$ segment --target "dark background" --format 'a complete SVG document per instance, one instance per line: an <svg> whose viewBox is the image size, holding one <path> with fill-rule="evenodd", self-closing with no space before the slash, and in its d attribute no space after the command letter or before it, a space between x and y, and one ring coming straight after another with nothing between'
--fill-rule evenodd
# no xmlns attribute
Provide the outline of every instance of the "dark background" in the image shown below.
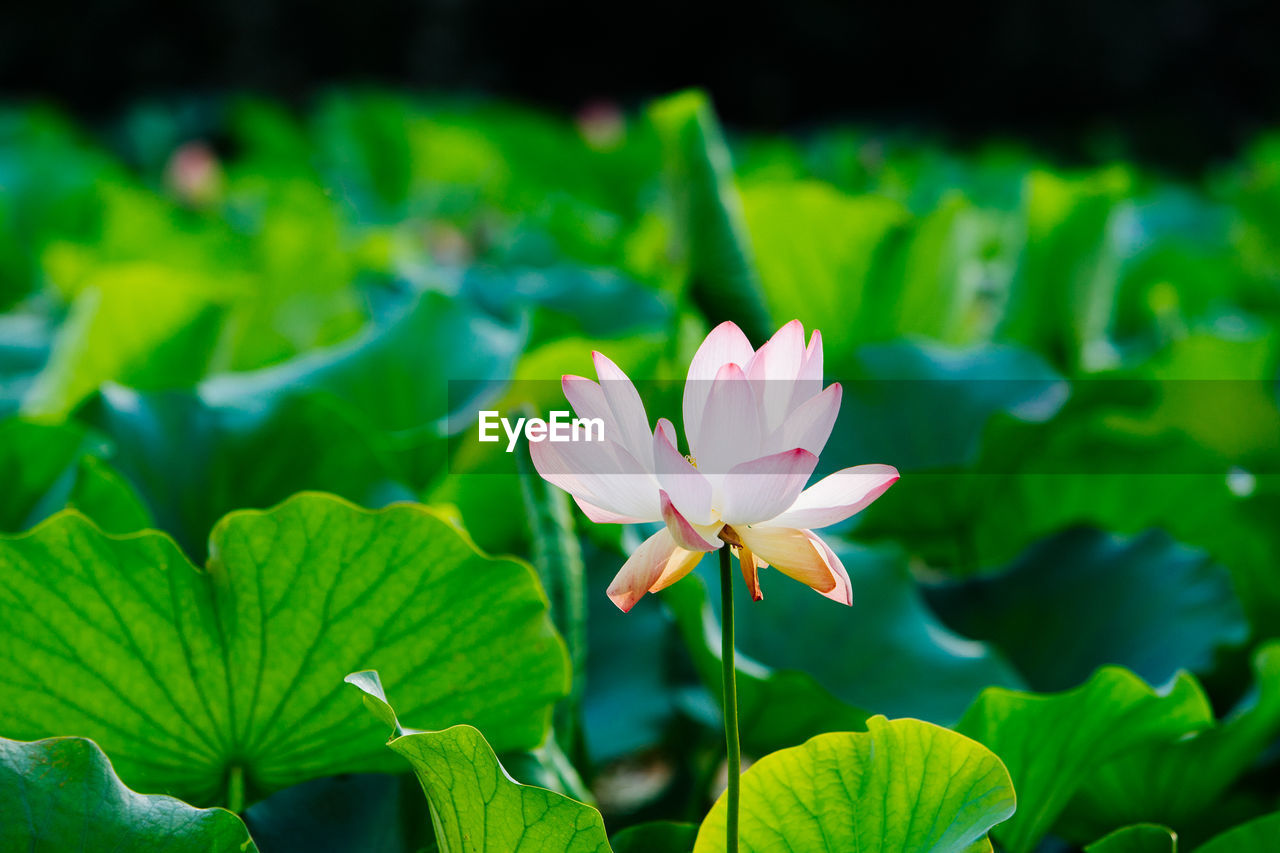
<svg viewBox="0 0 1280 853"><path fill-rule="evenodd" d="M802 0L723 7L668 0L644 3L501 2L497 0L371 1L222 0L189 5L151 0L9 2L0 31L0 90L9 95L47 97L90 119L108 115L141 97L247 90L298 101L327 85L371 82L425 90L498 94L569 112L596 96L631 102L688 85L706 85L729 125L762 130L794 129L841 119L917 127L958 140L1002 135L1024 138L1071 158L1092 159L1121 154L1185 170L1228 156L1252 134L1280 119L1280 3L1255 0L1014 0L939 5Z"/></svg>

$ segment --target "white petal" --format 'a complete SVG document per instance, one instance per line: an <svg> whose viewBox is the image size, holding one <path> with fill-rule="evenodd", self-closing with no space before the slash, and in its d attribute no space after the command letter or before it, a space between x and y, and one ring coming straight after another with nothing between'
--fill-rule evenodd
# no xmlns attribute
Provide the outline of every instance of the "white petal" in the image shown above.
<svg viewBox="0 0 1280 853"><path fill-rule="evenodd" d="M671 500L683 516L698 524L711 523L712 484L676 449L674 426L665 418L659 420L654 436L654 456L656 473L659 484L670 496Z"/></svg>
<svg viewBox="0 0 1280 853"><path fill-rule="evenodd" d="M770 448L790 448L799 447L819 456L828 440L838 416L842 398L842 388L839 383L834 383L825 390L809 399L792 411L772 439L768 443Z"/></svg>
<svg viewBox="0 0 1280 853"><path fill-rule="evenodd" d="M716 550L724 544L715 536L722 524L710 526L716 531L711 533L706 525L699 530L680 514L665 491L661 491L659 495L663 520L678 545L686 550L703 552Z"/></svg>
<svg viewBox="0 0 1280 853"><path fill-rule="evenodd" d="M844 469L828 476L802 492L792 506L778 516L765 522L768 526L793 527L808 529L824 527L842 521L863 509L887 490L899 477L897 470L891 466L879 464L869 464Z"/></svg>
<svg viewBox="0 0 1280 853"><path fill-rule="evenodd" d="M784 326L764 345L756 352L746 371L759 400L762 426L767 434L776 431L798 403L808 398L799 394L798 379L805 363L806 352L803 327L797 319Z"/></svg>
<svg viewBox="0 0 1280 853"><path fill-rule="evenodd" d="M740 464L731 469L725 477L722 486L723 502L720 508L720 517L727 523L734 526L754 524L773 518L793 504L802 491L818 460L817 456L800 447Z"/></svg>
<svg viewBox="0 0 1280 853"><path fill-rule="evenodd" d="M607 593L611 600L624 612L629 611L640 598L659 581L668 562L678 549L668 530L663 528L645 541L627 560L608 588Z"/></svg>
<svg viewBox="0 0 1280 853"><path fill-rule="evenodd" d="M697 438L690 441L699 470L708 475L722 475L741 462L752 460L760 456L761 426L756 398L741 368L734 364L727 364L721 368L713 383Z"/></svg>
<svg viewBox="0 0 1280 853"><path fill-rule="evenodd" d="M733 527L745 546L761 559L783 573L823 593L832 592L838 588L838 582L827 562L826 556L805 531L791 528L763 527Z"/></svg>
<svg viewBox="0 0 1280 853"><path fill-rule="evenodd" d="M734 363L744 368L755 353L745 335L734 323L727 321L714 328L700 346L691 361L684 390L683 411L686 435L691 439L699 435L703 414L713 381L724 364Z"/></svg>
<svg viewBox="0 0 1280 853"><path fill-rule="evenodd" d="M534 467L543 478L577 498L607 513L632 520L657 521L661 518L657 479L622 448L610 442L553 442L545 440L529 444Z"/></svg>
<svg viewBox="0 0 1280 853"><path fill-rule="evenodd" d="M745 371L750 379L795 381L799 377L806 353L803 326L799 320L793 320L785 325L775 333L773 337L756 351Z"/></svg>
<svg viewBox="0 0 1280 853"><path fill-rule="evenodd" d="M603 388L593 380L574 375L563 375L561 382L564 394L577 416L584 419L600 418L604 425L603 434L608 440L618 441L620 432L612 410L605 397Z"/></svg>
<svg viewBox="0 0 1280 853"><path fill-rule="evenodd" d="M627 524L643 522L647 519L622 515L598 507L575 495L571 495L578 506L592 523L620 523Z"/></svg>
<svg viewBox="0 0 1280 853"><path fill-rule="evenodd" d="M632 382L620 368L604 355L593 351L592 355L605 400L612 411L619 435L609 435L606 431L606 438L621 445L637 460L652 470L652 436L642 400Z"/></svg>

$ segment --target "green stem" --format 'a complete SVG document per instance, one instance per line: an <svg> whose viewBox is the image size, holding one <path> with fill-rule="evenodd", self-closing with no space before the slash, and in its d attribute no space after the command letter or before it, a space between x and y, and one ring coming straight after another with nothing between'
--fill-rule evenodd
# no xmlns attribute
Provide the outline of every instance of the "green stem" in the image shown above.
<svg viewBox="0 0 1280 853"><path fill-rule="evenodd" d="M722 606L721 616L722 628L723 704L728 765L727 805L728 809L727 832L727 853L738 853L738 837L740 772L740 751L736 681L733 598L730 547L726 544L720 550L720 559Z"/></svg>
<svg viewBox="0 0 1280 853"><path fill-rule="evenodd" d="M227 809L238 814L244 811L245 803L245 788L244 769L240 764L230 766L227 788Z"/></svg>

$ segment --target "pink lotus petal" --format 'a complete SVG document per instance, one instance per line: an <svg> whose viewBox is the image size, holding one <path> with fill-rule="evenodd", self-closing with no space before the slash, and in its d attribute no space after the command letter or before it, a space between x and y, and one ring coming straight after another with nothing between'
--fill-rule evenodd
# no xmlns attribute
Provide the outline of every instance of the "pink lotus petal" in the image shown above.
<svg viewBox="0 0 1280 853"><path fill-rule="evenodd" d="M620 433L613 411L605 397L604 389L595 381L575 375L564 375L561 380L562 390L577 416L584 419L599 418L604 422L603 434L608 439L616 441Z"/></svg>
<svg viewBox="0 0 1280 853"><path fill-rule="evenodd" d="M736 464L759 457L762 436L756 397L741 368L734 364L727 364L721 368L712 384L699 434L689 434L691 447L696 458L699 470L711 475L723 475Z"/></svg>
<svg viewBox="0 0 1280 853"><path fill-rule="evenodd" d="M675 431L671 422L664 418L659 420L654 436L654 446L653 453L657 480L681 514L696 524L705 524L711 521L712 484L675 447Z"/></svg>
<svg viewBox="0 0 1280 853"><path fill-rule="evenodd" d="M723 365L732 363L744 368L755 352L745 335L733 322L725 321L711 331L698 349L690 363L683 399L683 412L686 435L693 437L699 434L703 415L713 382Z"/></svg>
<svg viewBox="0 0 1280 853"><path fill-rule="evenodd" d="M735 531L746 547L777 570L825 594L837 589L839 583L827 561L826 556L810 538L807 531L790 528L766 527L733 527Z"/></svg>
<svg viewBox="0 0 1280 853"><path fill-rule="evenodd" d="M780 380L791 383L799 377L806 353L803 325L799 320L792 320L776 332L772 338L757 350L745 369L746 376L753 380Z"/></svg>
<svg viewBox="0 0 1280 853"><path fill-rule="evenodd" d="M659 494L662 517L677 544L687 550L704 552L718 549L724 544L718 539L709 540L702 533L712 527L717 530L724 525L703 526L700 531L682 515L674 505L666 491L660 491Z"/></svg>
<svg viewBox="0 0 1280 853"><path fill-rule="evenodd" d="M541 441L530 443L530 452L535 469L545 480L606 513L634 520L658 521L661 517L656 478L639 464L626 450L611 442L590 441L567 443Z"/></svg>
<svg viewBox="0 0 1280 853"><path fill-rule="evenodd" d="M778 430L777 437L770 440L770 445L776 447L800 447L816 455L824 449L837 419L842 398L842 388L839 383L834 383L824 391L808 399L792 411Z"/></svg>
<svg viewBox="0 0 1280 853"><path fill-rule="evenodd" d="M627 516L611 512L602 508L598 507L575 495L571 495L574 501L587 517L591 521L595 523L620 523L624 524L643 523L649 519Z"/></svg>
<svg viewBox="0 0 1280 853"><path fill-rule="evenodd" d="M608 588L607 593L616 606L624 612L628 612L644 594L659 581L669 560L678 549L669 531L665 527L644 541L625 563Z"/></svg>
<svg viewBox="0 0 1280 853"><path fill-rule="evenodd" d="M796 400L798 389L797 380L804 365L805 350L803 326L796 320L785 325L764 345L758 350L746 369L746 373L753 386L760 408L760 419L766 434L777 430L797 403L803 400Z"/></svg>
<svg viewBox="0 0 1280 853"><path fill-rule="evenodd" d="M898 471L890 465L869 464L844 469L828 476L802 492L791 507L776 517L764 522L767 526L811 529L820 528L842 521L859 512L882 494L899 479Z"/></svg>
<svg viewBox="0 0 1280 853"><path fill-rule="evenodd" d="M801 448L797 448L736 465L726 475L722 483L723 502L720 515L725 522L735 526L753 524L773 518L793 504L801 493L818 460L817 456Z"/></svg>
<svg viewBox="0 0 1280 853"><path fill-rule="evenodd" d="M593 352L592 355L605 400L613 414L618 432L617 436L606 434L606 438L622 445L634 458L650 467L652 463L652 436L643 403L638 392L629 378L615 363L599 352Z"/></svg>

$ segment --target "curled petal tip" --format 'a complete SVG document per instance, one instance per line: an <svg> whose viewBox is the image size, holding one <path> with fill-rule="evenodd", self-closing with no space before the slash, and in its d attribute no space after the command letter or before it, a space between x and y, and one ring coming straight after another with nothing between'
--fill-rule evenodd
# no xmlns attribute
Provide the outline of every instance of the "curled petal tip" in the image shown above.
<svg viewBox="0 0 1280 853"><path fill-rule="evenodd" d="M607 595L615 606L624 613L628 613L635 605L639 601L639 596L636 596L629 592L608 592Z"/></svg>

